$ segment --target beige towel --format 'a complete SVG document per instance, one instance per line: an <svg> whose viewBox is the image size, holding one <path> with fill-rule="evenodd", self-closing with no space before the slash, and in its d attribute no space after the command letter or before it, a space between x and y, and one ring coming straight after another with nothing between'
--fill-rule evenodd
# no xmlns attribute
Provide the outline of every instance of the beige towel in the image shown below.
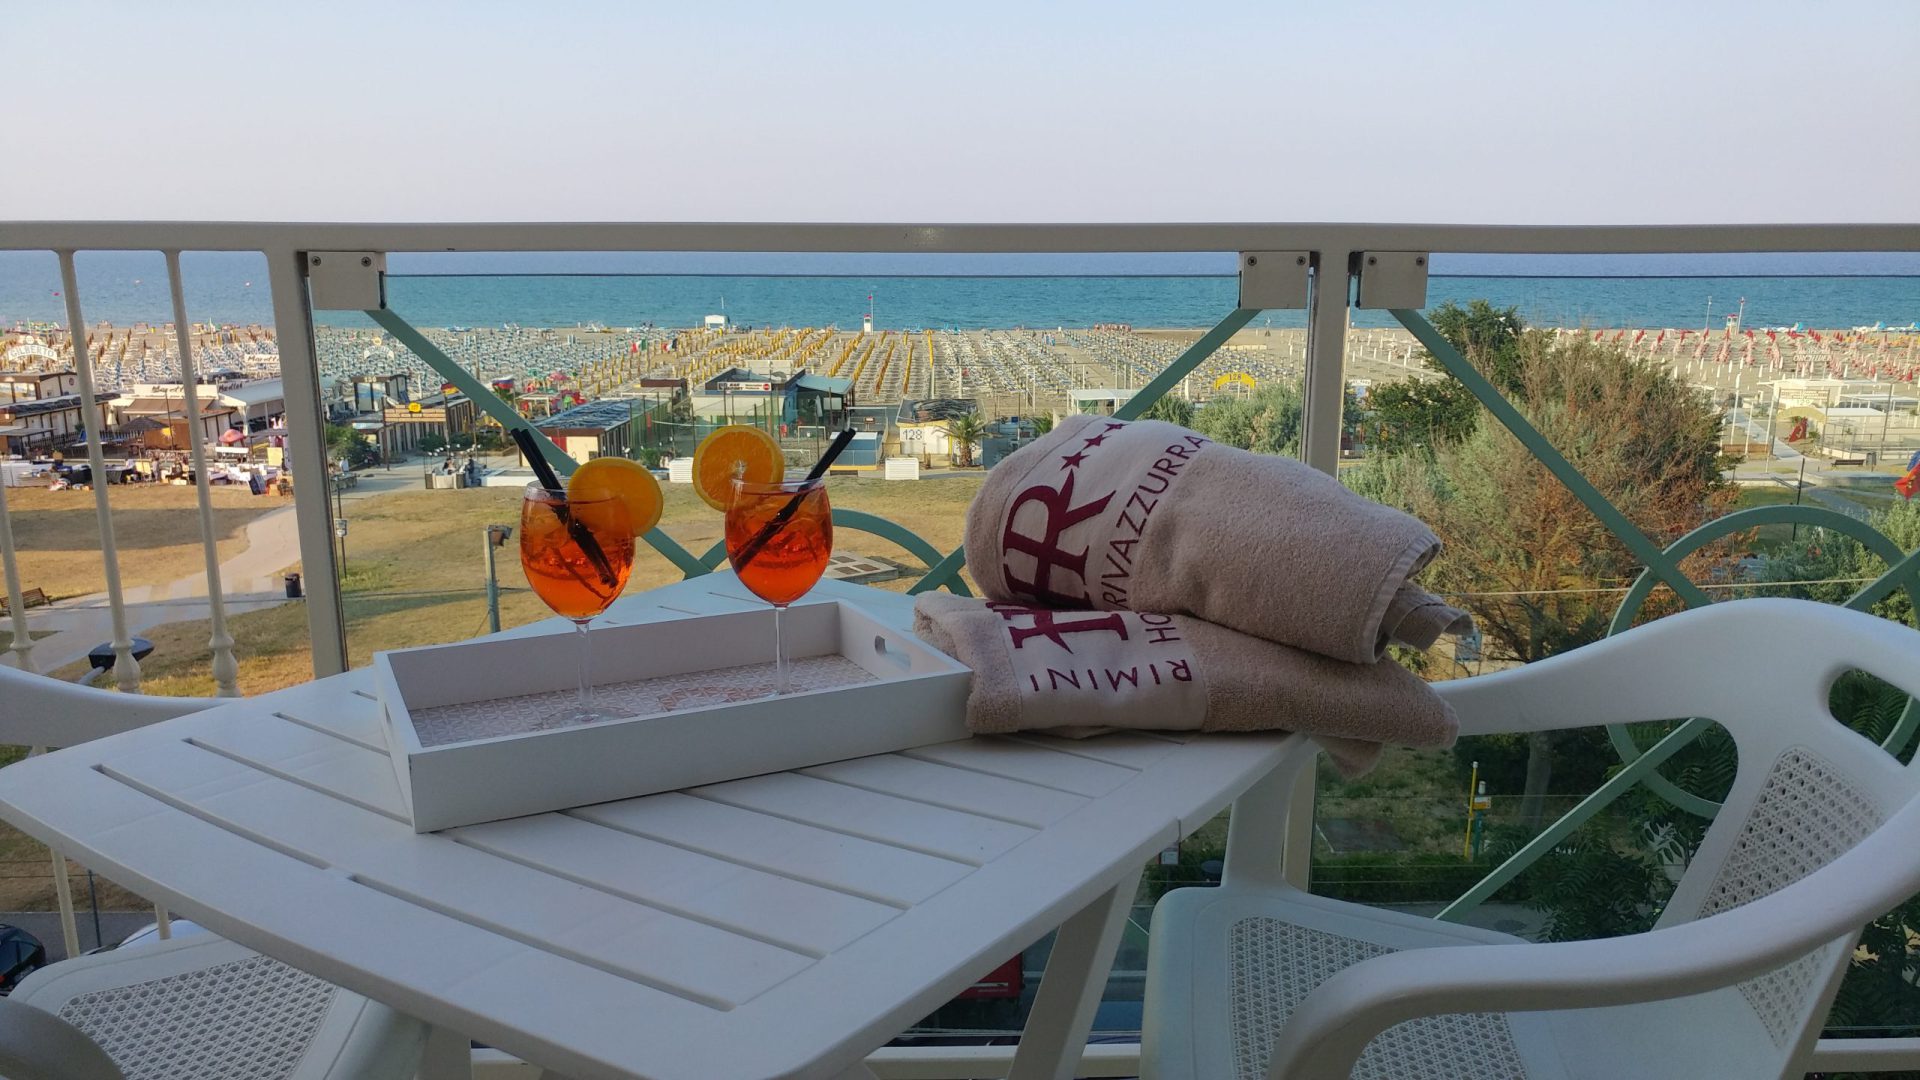
<svg viewBox="0 0 1920 1080"><path fill-rule="evenodd" d="M1450 746L1458 727L1450 706L1426 683L1395 663L1351 664L1255 638L1188 617L1127 612L1053 611L927 592L916 599L917 634L973 670L966 717L970 729L984 734L1043 729L1074 736L1114 728L1224 732L1280 729L1306 732L1324 746L1343 773L1351 776L1372 767L1383 743L1424 747Z"/></svg>
<svg viewBox="0 0 1920 1080"><path fill-rule="evenodd" d="M1224 447L1173 424L1082 415L1064 419L1052 432L1007 458L991 471L967 513L967 563L988 599L1060 608L1184 613L1265 639L1353 662L1377 661L1390 641L1425 650L1444 632L1467 633L1471 619L1408 581L1438 553L1439 541L1425 525L1404 513L1357 496L1330 477L1292 459Z"/></svg>

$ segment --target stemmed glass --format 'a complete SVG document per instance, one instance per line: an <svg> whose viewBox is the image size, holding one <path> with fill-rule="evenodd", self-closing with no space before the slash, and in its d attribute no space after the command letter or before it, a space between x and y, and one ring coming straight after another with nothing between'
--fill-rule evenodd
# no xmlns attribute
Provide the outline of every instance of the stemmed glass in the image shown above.
<svg viewBox="0 0 1920 1080"><path fill-rule="evenodd" d="M532 589L552 611L572 621L578 633L578 698L574 705L541 720L539 728L567 726L632 715L614 706L595 704L591 681L589 620L603 613L624 588L632 568L636 543L626 502L618 497L575 499L534 482L526 487L521 511L521 562Z"/></svg>
<svg viewBox="0 0 1920 1080"><path fill-rule="evenodd" d="M754 484L735 478L724 526L726 549L736 576L751 592L774 607L776 671L776 694L783 695L791 691L790 673L781 638L781 614L788 605L808 592L822 577L832 550L831 510L824 482L817 480Z"/></svg>

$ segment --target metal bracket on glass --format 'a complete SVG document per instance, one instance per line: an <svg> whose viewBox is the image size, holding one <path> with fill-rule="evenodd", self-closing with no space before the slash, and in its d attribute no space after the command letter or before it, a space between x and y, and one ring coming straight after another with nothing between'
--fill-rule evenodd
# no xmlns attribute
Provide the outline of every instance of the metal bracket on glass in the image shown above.
<svg viewBox="0 0 1920 1080"><path fill-rule="evenodd" d="M319 310L385 310L384 278L387 257L383 252L361 251L313 251L306 254L304 268L309 281L312 308Z"/></svg>
<svg viewBox="0 0 1920 1080"><path fill-rule="evenodd" d="M1427 305L1428 254L1423 252L1384 252L1369 251L1358 253L1356 257L1359 286L1356 307L1366 309L1422 309Z"/></svg>
<svg viewBox="0 0 1920 1080"><path fill-rule="evenodd" d="M1312 253L1305 251L1248 251L1240 253L1240 286L1238 307L1242 309L1306 309L1309 304L1309 270Z"/></svg>

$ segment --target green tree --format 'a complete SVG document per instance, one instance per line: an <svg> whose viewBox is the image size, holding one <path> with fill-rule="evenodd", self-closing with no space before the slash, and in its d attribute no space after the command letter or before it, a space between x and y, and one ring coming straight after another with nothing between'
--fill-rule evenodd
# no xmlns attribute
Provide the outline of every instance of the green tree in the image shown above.
<svg viewBox="0 0 1920 1080"><path fill-rule="evenodd" d="M974 462L974 447L983 440L986 433L985 424L977 413L966 413L946 420L945 426L951 445L949 458L957 454L959 458L958 464L962 467L971 467Z"/></svg>
<svg viewBox="0 0 1920 1080"><path fill-rule="evenodd" d="M328 423L323 431L328 458L350 468L362 468L377 461L378 453L364 436L350 426Z"/></svg>
<svg viewBox="0 0 1920 1080"><path fill-rule="evenodd" d="M1292 456L1297 454L1302 420L1302 399L1298 390L1290 384L1274 384L1260 389L1249 397L1215 398L1194 413L1191 428L1217 442L1258 452Z"/></svg>
<svg viewBox="0 0 1920 1080"><path fill-rule="evenodd" d="M1379 447L1387 452L1460 441L1478 426L1480 405L1470 392L1429 354L1425 356L1425 367L1442 375L1436 379L1409 379L1372 388L1368 402ZM1528 333L1515 308L1496 308L1484 300L1472 300L1464 309L1451 301L1434 310L1430 319L1437 331L1509 398L1527 392L1522 343Z"/></svg>
<svg viewBox="0 0 1920 1080"><path fill-rule="evenodd" d="M1151 405L1142 415L1144 419L1164 421L1188 428L1193 426L1195 411L1193 404L1185 399L1163 395Z"/></svg>
<svg viewBox="0 0 1920 1080"><path fill-rule="evenodd" d="M1415 452L1375 456L1348 479L1355 489L1415 514L1432 527L1445 547L1426 577L1429 588L1453 596L1474 615L1489 659L1526 663L1566 651L1603 637L1619 595L1609 590L1628 583L1640 569L1638 560L1505 427L1483 423L1463 438ZM1571 464L1647 535L1664 544L1718 514L1733 494L1721 475L1717 414L1674 378L1604 345L1583 341L1558 344L1547 334L1523 334L1512 373L1514 403ZM1591 761L1594 732L1528 735L1522 817L1537 827L1559 751L1574 761ZM1689 568L1697 574L1726 552L1720 545L1694 556ZM1468 742L1459 752L1472 755L1476 745Z"/></svg>
<svg viewBox="0 0 1920 1080"><path fill-rule="evenodd" d="M1055 415L1049 412L1034 415L1029 418L1036 437L1047 435L1054 428L1056 421Z"/></svg>

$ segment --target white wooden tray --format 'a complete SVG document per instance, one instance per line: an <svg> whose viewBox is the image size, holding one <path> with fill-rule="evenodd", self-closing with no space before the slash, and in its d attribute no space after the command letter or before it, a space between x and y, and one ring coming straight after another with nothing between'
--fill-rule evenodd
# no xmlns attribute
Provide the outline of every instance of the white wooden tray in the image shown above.
<svg viewBox="0 0 1920 1080"><path fill-rule="evenodd" d="M795 691L774 698L772 609L701 616L591 630L596 698L636 713L630 718L542 730L539 721L573 703L578 643L574 630L377 653L374 675L403 801L417 833L620 799L964 738L968 669L901 630L888 627L848 604L832 601L790 607L782 623Z"/></svg>

